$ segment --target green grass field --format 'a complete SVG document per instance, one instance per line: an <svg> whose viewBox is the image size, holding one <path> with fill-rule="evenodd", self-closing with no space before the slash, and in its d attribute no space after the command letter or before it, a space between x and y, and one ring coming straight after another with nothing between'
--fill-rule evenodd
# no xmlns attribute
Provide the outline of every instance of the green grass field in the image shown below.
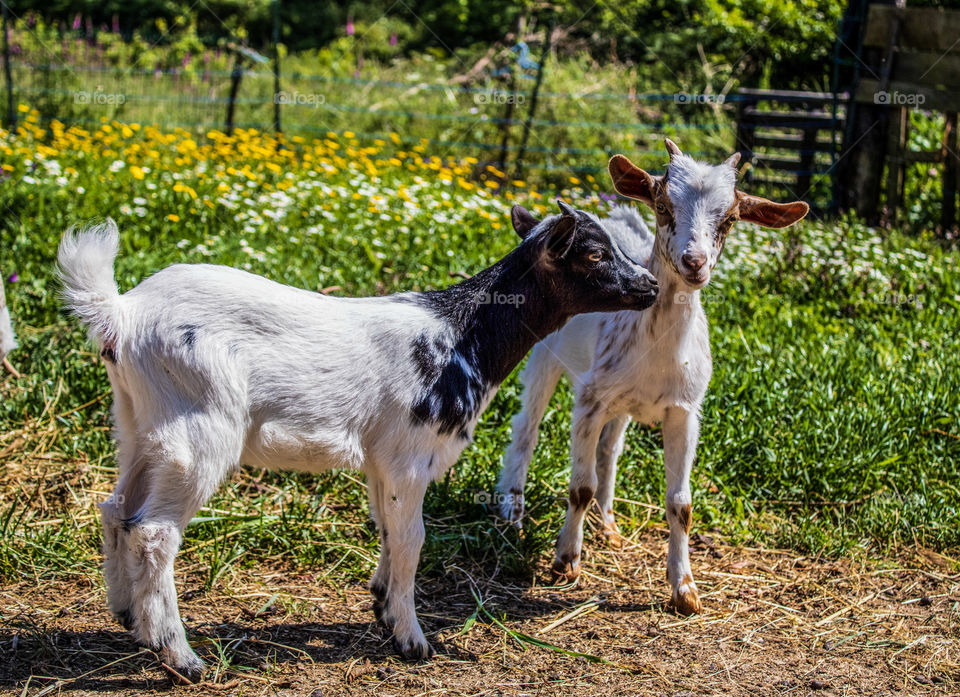
<svg viewBox="0 0 960 697"><path fill-rule="evenodd" d="M123 244L116 274L122 291L172 262L212 262L241 267L299 287L353 296L442 287L493 262L516 244L507 213L514 199L544 213L555 194L602 213L608 182L571 179L564 192L495 187L474 177L471 163L432 159L428 146L398 146L390 139L363 144L346 134L285 141L243 130L234 141L214 132L203 136L111 123L94 130L38 125L37 114L23 113L27 123L0 148L5 180L0 192L0 262L12 308L22 347L10 357L25 377L0 381L0 579L96 576L100 558L95 504L109 494L115 461L109 430L110 387L96 352L58 302L53 254L65 227L107 214L118 220ZM925 237L869 230L855 221L810 221L779 233L738 225L704 299L711 323L715 373L706 404L693 486L695 530L716 532L728 540L837 555L858 548L876 557L915 543L947 552L960 545L960 331L960 255ZM245 471L204 508L186 533L184 563L204 570L211 586L231 570L273 561L310 567L329 579L366 580L379 546L369 522L364 487L356 473L311 476ZM481 421L475 442L427 497L428 537L420 568L429 571L464 559L493 560L522 575L533 561L548 557L564 516L571 396L564 385L546 416L527 494L529 520L521 534L501 528L476 500L478 492L492 491L518 399L516 378L510 377ZM659 432L632 425L619 471L617 511L628 534L662 519L663 483Z"/></svg>

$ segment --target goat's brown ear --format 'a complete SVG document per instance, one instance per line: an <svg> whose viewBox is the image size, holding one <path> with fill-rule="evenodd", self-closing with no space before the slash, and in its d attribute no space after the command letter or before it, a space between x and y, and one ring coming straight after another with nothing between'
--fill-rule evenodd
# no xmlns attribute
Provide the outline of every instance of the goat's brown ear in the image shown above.
<svg viewBox="0 0 960 697"><path fill-rule="evenodd" d="M649 205L653 204L655 185L655 179L649 174L636 166L625 156L619 154L612 157L608 164L608 169L616 191L623 196L639 200Z"/></svg>
<svg viewBox="0 0 960 697"><path fill-rule="evenodd" d="M511 210L511 221L514 229L521 239L525 239L531 230L538 225L540 221L529 211L517 203Z"/></svg>
<svg viewBox="0 0 960 697"><path fill-rule="evenodd" d="M755 223L764 227L781 228L794 224L805 217L809 211L809 205L801 200L788 203L777 203L761 197L754 196L737 191L737 196L739 203L739 220Z"/></svg>

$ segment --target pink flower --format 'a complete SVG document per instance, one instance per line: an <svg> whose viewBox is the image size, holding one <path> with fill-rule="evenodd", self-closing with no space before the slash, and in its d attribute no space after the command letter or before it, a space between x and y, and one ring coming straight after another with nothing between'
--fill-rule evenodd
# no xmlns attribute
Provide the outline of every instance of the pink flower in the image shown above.
<svg viewBox="0 0 960 697"><path fill-rule="evenodd" d="M392 33L390 36L389 41L390 46L394 46L393 47L397 46L398 41L398 37L396 33Z"/></svg>
<svg viewBox="0 0 960 697"><path fill-rule="evenodd" d="M81 15L82 14L78 13L75 18L73 22L72 28L75 30L79 30L82 25L82 20Z"/></svg>
<svg viewBox="0 0 960 697"><path fill-rule="evenodd" d="M347 21L346 30L346 34L349 36L353 36L355 33L355 28L353 18L349 17Z"/></svg>

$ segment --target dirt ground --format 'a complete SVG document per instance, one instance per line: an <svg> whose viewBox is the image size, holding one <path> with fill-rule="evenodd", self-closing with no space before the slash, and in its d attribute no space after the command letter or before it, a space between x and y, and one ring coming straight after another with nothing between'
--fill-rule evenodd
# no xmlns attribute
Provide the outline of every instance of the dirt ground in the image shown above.
<svg viewBox="0 0 960 697"><path fill-rule="evenodd" d="M152 652L138 650L106 613L103 587L64 581L40 587L27 581L0 589L0 694L38 697L49 694L138 696L160 693L191 695L532 695L694 695L960 695L960 575L957 561L919 548L900 552L896 562L851 562L805 558L781 551L729 547L697 535L690 553L705 607L702 616L680 618L665 605L669 588L664 580L665 530L648 529L622 551L606 549L593 540L582 578L575 586L561 588L503 579L497 572L449 567L445 576L419 578L417 610L440 655L422 664L407 664L392 656L387 633L373 622L370 597L361 583L337 586L313 576L276 569L236 573L214 591L202 592L199 570L180 578L181 610L197 650L212 667L201 685L174 686ZM477 609L476 592L487 612L468 622ZM547 583L546 559L537 579Z"/></svg>

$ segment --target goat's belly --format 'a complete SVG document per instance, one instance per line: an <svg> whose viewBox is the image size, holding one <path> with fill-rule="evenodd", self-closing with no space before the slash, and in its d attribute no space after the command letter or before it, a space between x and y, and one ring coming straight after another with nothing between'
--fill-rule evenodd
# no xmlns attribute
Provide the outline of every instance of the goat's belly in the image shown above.
<svg viewBox="0 0 960 697"><path fill-rule="evenodd" d="M628 412L633 420L640 423L652 426L659 423L663 420L668 405L664 403L642 403L632 405Z"/></svg>
<svg viewBox="0 0 960 697"><path fill-rule="evenodd" d="M244 464L271 469L288 469L315 472L336 468L350 468L357 469L363 466L362 448L357 440L341 433L331 434L320 432L303 432L278 423L267 423L252 431L241 459Z"/></svg>

